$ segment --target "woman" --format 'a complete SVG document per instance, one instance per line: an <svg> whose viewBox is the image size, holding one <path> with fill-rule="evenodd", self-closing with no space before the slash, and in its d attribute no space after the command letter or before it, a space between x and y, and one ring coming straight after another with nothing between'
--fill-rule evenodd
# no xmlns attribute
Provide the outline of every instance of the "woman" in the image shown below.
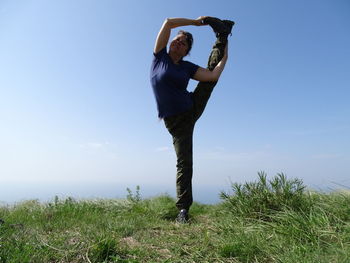
<svg viewBox="0 0 350 263"><path fill-rule="evenodd" d="M169 132L173 138L173 143L177 157L177 177L176 181L177 189L177 199L176 206L180 210L176 220L180 223L186 223L188 220L188 211L193 201L192 192L192 150L193 132L195 124L203 112L211 93L223 70L228 57L227 44L227 38L231 31L234 22L227 20L222 21L216 18L203 16L196 19L176 18L167 18L164 22L158 34L153 53L154 55L151 68L151 82L156 100L159 118L164 119L165 125ZM210 25L216 34L217 39L214 45L210 55L207 68L203 68L190 62L182 60L192 48L193 40L192 35L188 32L180 30L170 44L168 53L166 49L172 29L177 27L189 25L199 26ZM190 78L199 81L197 86L193 93L187 91L187 86Z"/></svg>

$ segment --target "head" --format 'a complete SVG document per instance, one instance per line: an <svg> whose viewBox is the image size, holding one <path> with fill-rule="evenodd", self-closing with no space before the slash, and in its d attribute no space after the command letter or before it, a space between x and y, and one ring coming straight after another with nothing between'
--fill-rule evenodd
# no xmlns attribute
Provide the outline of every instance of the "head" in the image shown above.
<svg viewBox="0 0 350 263"><path fill-rule="evenodd" d="M183 57L187 55L190 51L192 47L193 42L193 38L191 33L182 30L181 29L172 41L170 45L170 52L175 52L182 56Z"/></svg>

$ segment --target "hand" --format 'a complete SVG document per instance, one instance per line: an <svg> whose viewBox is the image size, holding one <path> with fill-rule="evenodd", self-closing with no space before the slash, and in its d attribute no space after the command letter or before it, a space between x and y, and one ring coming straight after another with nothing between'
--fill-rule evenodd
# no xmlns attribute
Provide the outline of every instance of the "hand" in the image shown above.
<svg viewBox="0 0 350 263"><path fill-rule="evenodd" d="M196 19L195 20L195 25L198 26L202 26L206 24L202 24L202 20L206 18L207 17L209 16L201 16Z"/></svg>

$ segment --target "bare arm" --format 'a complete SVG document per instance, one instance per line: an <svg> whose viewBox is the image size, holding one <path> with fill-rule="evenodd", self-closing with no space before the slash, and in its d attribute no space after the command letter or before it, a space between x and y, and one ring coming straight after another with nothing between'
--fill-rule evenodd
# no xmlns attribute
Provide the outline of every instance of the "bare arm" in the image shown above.
<svg viewBox="0 0 350 263"><path fill-rule="evenodd" d="M205 68L199 67L196 73L194 74L193 79L203 82L216 81L218 80L222 72L223 71L228 58L228 43L227 43L225 48L225 52L223 57L222 59L212 71L209 71L211 70Z"/></svg>
<svg viewBox="0 0 350 263"><path fill-rule="evenodd" d="M202 16L196 19L176 18L166 18L158 34L155 45L154 50L153 50L155 54L157 53L165 47L166 47L167 43L168 43L171 31L172 28L176 28L176 27L192 25L198 26L202 25L201 21L206 17Z"/></svg>

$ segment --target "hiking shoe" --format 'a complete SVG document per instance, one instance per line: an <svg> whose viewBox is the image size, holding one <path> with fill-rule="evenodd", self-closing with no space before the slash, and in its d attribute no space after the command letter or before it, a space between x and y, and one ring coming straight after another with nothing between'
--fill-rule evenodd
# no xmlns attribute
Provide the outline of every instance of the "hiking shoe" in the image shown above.
<svg viewBox="0 0 350 263"><path fill-rule="evenodd" d="M230 20L222 20L223 24L226 26L227 32L227 36L230 35L232 35L231 30L232 32L232 27L234 26L235 22Z"/></svg>
<svg viewBox="0 0 350 263"><path fill-rule="evenodd" d="M217 36L222 33L226 32L226 27L221 20L215 17L207 17L203 19L203 23L210 26L213 30L216 35Z"/></svg>
<svg viewBox="0 0 350 263"><path fill-rule="evenodd" d="M213 30L216 35L216 37L227 37L231 32L234 22L229 20L225 20L223 21L217 18L213 17L207 17L203 19L203 24L209 25Z"/></svg>
<svg viewBox="0 0 350 263"><path fill-rule="evenodd" d="M188 211L185 209L181 209L176 219L176 222L182 224L188 223L188 219L189 219L188 215Z"/></svg>

